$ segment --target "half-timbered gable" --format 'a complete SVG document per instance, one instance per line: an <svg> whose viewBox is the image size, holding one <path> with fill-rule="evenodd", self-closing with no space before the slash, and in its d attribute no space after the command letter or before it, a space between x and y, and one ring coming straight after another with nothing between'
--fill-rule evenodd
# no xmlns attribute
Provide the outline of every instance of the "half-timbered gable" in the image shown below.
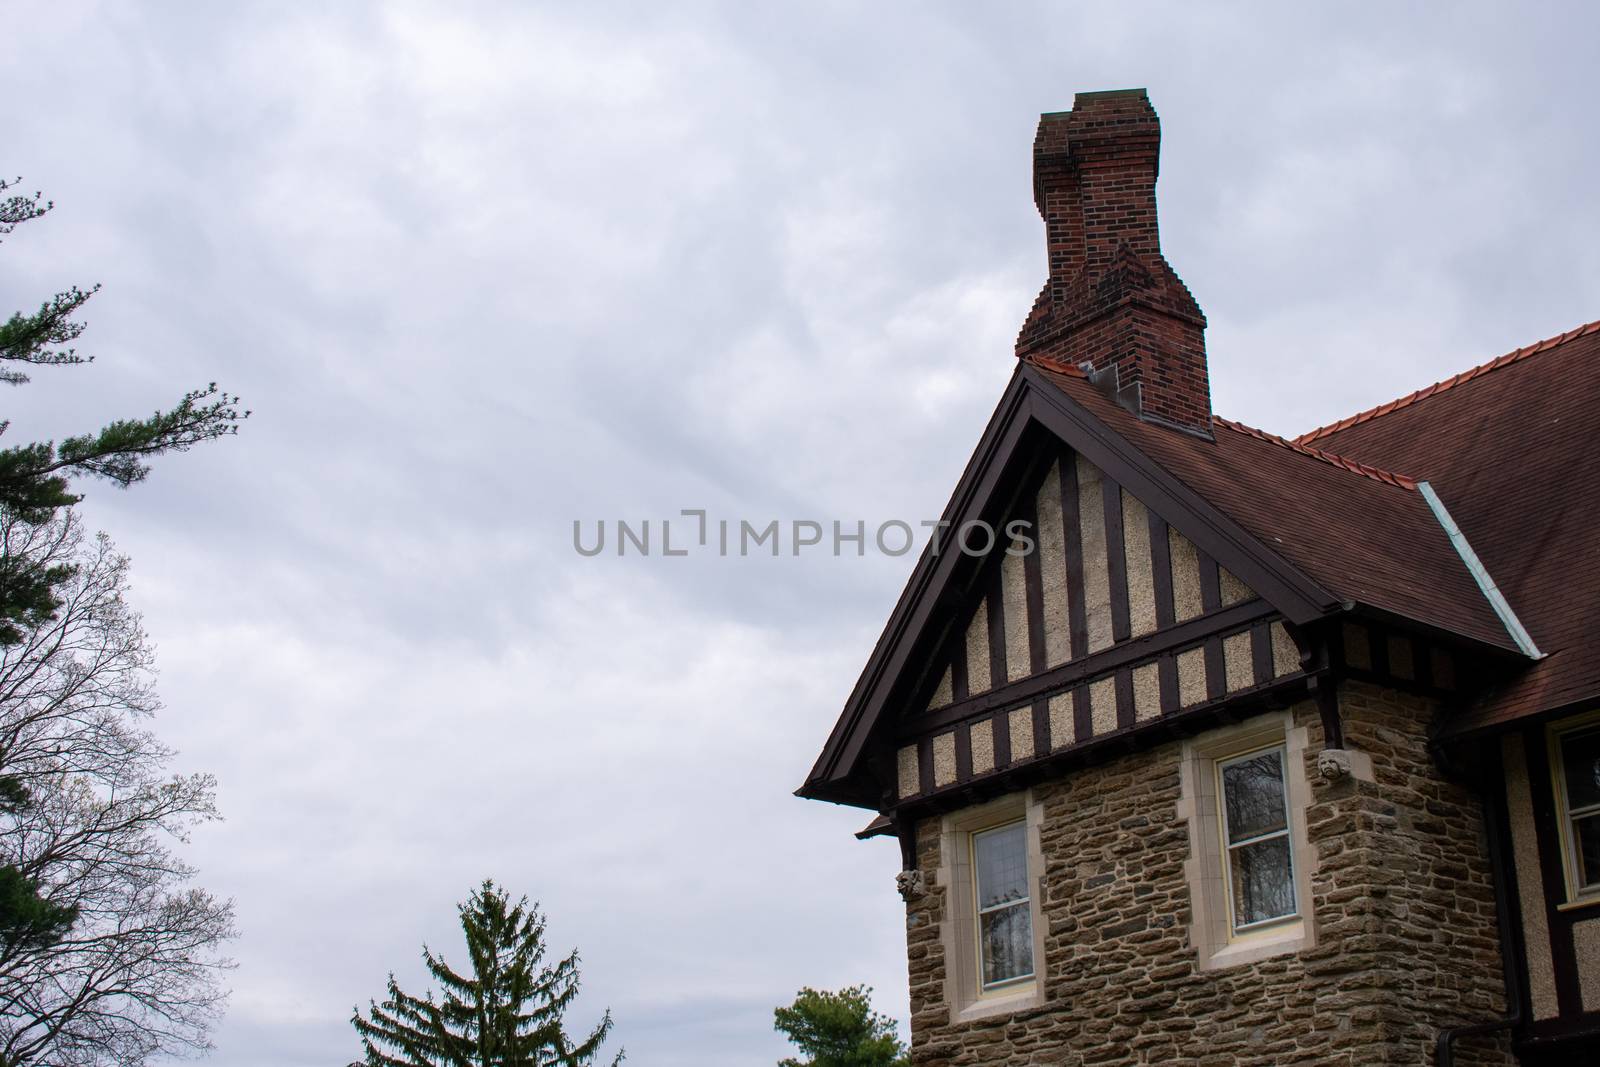
<svg viewBox="0 0 1600 1067"><path fill-rule="evenodd" d="M927 796L1014 768L1264 687L1301 671L1299 650L1276 610L1217 560L1082 455L1064 446L1047 444L1031 461L1037 473L1022 484L1017 504L997 528L997 544L979 566L965 602L955 609L897 713L896 799Z"/></svg>
<svg viewBox="0 0 1600 1067"><path fill-rule="evenodd" d="M874 811L864 836L899 840L911 990L912 1062L918 1065L1159 1062L1584 1063L1600 1060L1600 449L1600 323L1588 325L1292 441L1214 415L1201 307L1161 252L1155 205L1160 126L1143 90L1080 94L1072 111L1042 115L1034 147L1034 198L1045 227L1049 274L1017 337L1015 372L799 794Z"/></svg>

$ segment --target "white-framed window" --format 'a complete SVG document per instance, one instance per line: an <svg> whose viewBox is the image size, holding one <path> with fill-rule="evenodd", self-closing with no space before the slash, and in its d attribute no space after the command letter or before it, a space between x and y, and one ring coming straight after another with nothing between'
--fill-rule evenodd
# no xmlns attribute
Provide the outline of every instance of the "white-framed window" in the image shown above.
<svg viewBox="0 0 1600 1067"><path fill-rule="evenodd" d="M1281 744L1214 762L1219 800L1221 841L1231 934L1238 935L1298 916L1293 836L1291 832L1286 773L1286 749Z"/></svg>
<svg viewBox="0 0 1600 1067"><path fill-rule="evenodd" d="M1307 727L1296 724L1296 715L1315 716L1315 709L1305 706L1292 711L1269 713L1185 740L1181 757L1179 814L1188 824L1191 850L1185 868L1193 907L1189 938L1201 970L1221 969L1310 948L1316 943L1310 889L1317 857L1308 840L1305 815L1312 797L1306 771L1309 740ZM1363 754L1351 752L1352 774L1370 781L1371 763Z"/></svg>
<svg viewBox="0 0 1600 1067"><path fill-rule="evenodd" d="M1033 932L1026 821L1022 819L970 834L977 930L979 987L985 994L1034 977Z"/></svg>
<svg viewBox="0 0 1600 1067"><path fill-rule="evenodd" d="M1020 792L941 816L940 861L935 881L947 891L939 927L945 962L944 993L952 1025L1042 1006L1046 974L1039 884L1044 867L1041 851L1042 806L1032 792Z"/></svg>
<svg viewBox="0 0 1600 1067"><path fill-rule="evenodd" d="M1577 725L1552 728L1550 736L1551 760L1559 823L1568 903L1600 901L1600 720L1589 718Z"/></svg>

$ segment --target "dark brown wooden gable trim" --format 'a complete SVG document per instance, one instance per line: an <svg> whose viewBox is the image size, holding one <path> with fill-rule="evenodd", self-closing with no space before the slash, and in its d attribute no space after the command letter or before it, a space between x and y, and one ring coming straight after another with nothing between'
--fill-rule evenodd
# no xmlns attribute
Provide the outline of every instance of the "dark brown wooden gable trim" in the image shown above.
<svg viewBox="0 0 1600 1067"><path fill-rule="evenodd" d="M1197 555L1202 602L1202 609L1206 611L1214 610L1221 606L1219 565L1216 560L1207 552L1200 550Z"/></svg>
<svg viewBox="0 0 1600 1067"><path fill-rule="evenodd" d="M1024 575L1029 642L1030 673L1039 673L1047 668L1046 621L1044 611L1044 600L1041 557L1042 544L1040 540L1037 507L1038 486L1034 485L1033 489L1024 495L1021 518L1026 522L1034 540L1034 549L1024 557Z"/></svg>
<svg viewBox="0 0 1600 1067"><path fill-rule="evenodd" d="M1121 486L1109 475L1102 478L1104 523L1108 570L1113 641L1127 640L1131 632Z"/></svg>
<svg viewBox="0 0 1600 1067"><path fill-rule="evenodd" d="M1062 530L1066 563L1066 590L1069 608L1069 653L1072 660L1080 659L1087 654L1087 622L1086 617L1084 567L1080 514L1080 498L1075 454L1066 449L1061 449L1059 463L1060 492L1062 513Z"/></svg>
<svg viewBox="0 0 1600 1067"><path fill-rule="evenodd" d="M917 869L916 844L916 823L914 819L894 819L891 824L900 849L902 871L911 871Z"/></svg>
<svg viewBox="0 0 1600 1067"><path fill-rule="evenodd" d="M1158 675L1160 695L1160 709L1163 716L1176 712L1180 709L1181 703L1175 654L1171 651L1164 652L1158 661Z"/></svg>
<svg viewBox="0 0 1600 1067"><path fill-rule="evenodd" d="M849 772L861 755L882 708L886 688L904 670L914 649L913 637L925 628L932 613L949 608L931 593L946 584L962 556L959 552L933 552L930 547L923 552L840 716L800 793L835 800L823 783ZM990 421L941 518L952 524L976 502L987 500L1005 475L1006 463L1027 433L1026 398L1031 387L1019 367Z"/></svg>
<svg viewBox="0 0 1600 1067"><path fill-rule="evenodd" d="M1275 607L1259 599L1253 599L1111 647L1093 655L1067 663L947 707L905 718L899 725L900 738L920 737L989 711L1022 705L1042 696L1125 667L1162 656L1218 633L1240 629L1276 615ZM1172 685L1176 705L1176 678L1174 670Z"/></svg>
<svg viewBox="0 0 1600 1067"><path fill-rule="evenodd" d="M1327 661L1340 676L1444 700L1460 700L1462 693L1481 688L1483 683L1463 683L1452 689L1446 689L1436 684L1433 674L1432 653L1434 649L1448 647L1381 624L1350 616L1337 623L1314 628L1320 640L1325 644ZM1397 674L1390 660L1390 641L1410 645L1412 673L1409 678ZM1365 667L1353 661L1345 639L1350 630L1365 635L1368 651ZM1491 664L1500 662L1497 657L1490 657Z"/></svg>
<svg viewBox="0 0 1600 1067"><path fill-rule="evenodd" d="M1252 665L1254 681L1259 685L1274 678L1275 670L1271 642L1270 623L1258 622L1251 627L1251 637Z"/></svg>
<svg viewBox="0 0 1600 1067"><path fill-rule="evenodd" d="M967 634L977 610L977 598L984 598L990 659L979 679L979 692L1006 682L1009 671L1006 632L1017 622L1006 615L1002 567L1009 540L1000 540L999 530L993 551L978 564L979 577L968 592L972 599L952 611L953 624L922 672L919 684L911 689L903 706L918 712L928 707L947 668L950 674L952 703L966 700L973 692L967 649ZM1031 674L1045 668L1042 573L1038 551L1029 551L1023 558ZM1012 516L1025 521L1037 544L1037 492L1048 470L1051 457L1048 453L1035 460L1032 468L1022 481ZM955 536L947 530L946 538Z"/></svg>
<svg viewBox="0 0 1600 1067"><path fill-rule="evenodd" d="M1257 594L1274 603L1292 621L1304 624L1339 608L1339 601L1271 550L1199 494L1171 476L1030 367L1024 366L1020 376L1030 384L1025 401L1026 412L1049 428L1117 482L1224 565Z"/></svg>
<svg viewBox="0 0 1600 1067"><path fill-rule="evenodd" d="M1001 533L996 540L996 545L985 565L989 571L989 579L984 585L986 590L989 658L989 688L996 688L1006 684L1008 677L1007 648L1007 621L1005 615L1005 602L1003 572L1004 548L1004 537Z"/></svg>
<svg viewBox="0 0 1600 1067"><path fill-rule="evenodd" d="M1381 676L1388 677L1393 674L1390 663L1388 639L1388 631L1382 628L1366 626L1371 668L1372 672Z"/></svg>
<svg viewBox="0 0 1600 1067"><path fill-rule="evenodd" d="M1345 604L1347 617L1358 620L1363 619L1406 632L1447 647L1472 649L1475 655L1481 653L1490 657L1496 669L1505 666L1520 667L1529 663L1529 659L1507 637L1505 643L1486 642L1395 612L1356 602ZM1464 690L1467 685L1463 680L1457 687Z"/></svg>
<svg viewBox="0 0 1600 1067"><path fill-rule="evenodd" d="M1036 757L1043 753L1048 753L1053 747L1049 718L1048 699L1038 698L1032 703L1033 737L1033 750Z"/></svg>
<svg viewBox="0 0 1600 1067"><path fill-rule="evenodd" d="M1205 640L1203 653L1205 668L1207 692L1208 699L1215 700L1222 698L1227 691L1225 659L1221 636L1214 634Z"/></svg>
<svg viewBox="0 0 1600 1067"><path fill-rule="evenodd" d="M1118 671L1115 677L1115 686L1118 729L1124 730L1133 728L1135 721L1134 692L1131 668L1125 668Z"/></svg>
<svg viewBox="0 0 1600 1067"><path fill-rule="evenodd" d="M961 782L970 781L973 775L971 743L971 732L968 726L963 725L954 730L954 748L956 781Z"/></svg>
<svg viewBox="0 0 1600 1067"><path fill-rule="evenodd" d="M952 619L939 626L939 631L931 643L938 651L916 672L917 682L909 689L905 704L906 708L925 709L931 705L945 671L950 665L949 649L954 628ZM869 754L867 758L871 767L876 767Z"/></svg>
<svg viewBox="0 0 1600 1067"><path fill-rule="evenodd" d="M1147 508L1149 523L1157 629L1171 626L1176 622L1168 524L1153 510Z"/></svg>
<svg viewBox="0 0 1600 1067"><path fill-rule="evenodd" d="M1094 736L1089 688L1085 685L1079 684L1071 691L1073 720L1074 738L1080 740Z"/></svg>
<svg viewBox="0 0 1600 1067"><path fill-rule="evenodd" d="M966 700L971 693L966 637L967 629L963 627L958 627L954 638L949 642L947 656L952 678L952 702L960 702Z"/></svg>
<svg viewBox="0 0 1600 1067"><path fill-rule="evenodd" d="M994 762L996 769L1003 769L1011 764L1010 723L1009 711L999 711L992 718Z"/></svg>
<svg viewBox="0 0 1600 1067"><path fill-rule="evenodd" d="M1205 702L1149 722L1137 724L1133 729L1077 738L1072 744L1058 748L1048 742L1036 746L1032 758L1013 761L1009 768L962 783L952 783L898 803L894 810L897 817L921 817L967 807L1001 791L1012 791L1034 782L1048 780L1070 768L1083 765L1109 754L1200 732L1226 721L1238 721L1262 710L1289 707L1303 698L1308 679L1297 672L1243 693L1230 694L1222 700ZM1047 722L1046 701L1040 700L1033 705L1036 723L1042 718ZM1047 736L1035 725L1035 739Z"/></svg>

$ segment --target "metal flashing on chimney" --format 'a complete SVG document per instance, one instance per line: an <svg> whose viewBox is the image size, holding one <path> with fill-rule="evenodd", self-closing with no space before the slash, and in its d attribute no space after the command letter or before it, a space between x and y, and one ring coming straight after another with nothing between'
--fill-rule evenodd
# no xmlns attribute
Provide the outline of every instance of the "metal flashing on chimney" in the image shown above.
<svg viewBox="0 0 1600 1067"><path fill-rule="evenodd" d="M1137 380L1123 387L1120 382L1120 364L1111 363L1099 369L1095 368L1092 361L1085 360L1077 367L1093 385L1116 403L1143 421L1212 442L1216 438L1209 430L1172 421L1154 413L1144 410L1142 384Z"/></svg>
<svg viewBox="0 0 1600 1067"><path fill-rule="evenodd" d="M1138 416L1143 414L1140 384L1136 381L1124 388L1120 383L1120 370L1117 364L1111 363L1097 370L1092 361L1083 361L1079 367L1091 383L1121 406Z"/></svg>

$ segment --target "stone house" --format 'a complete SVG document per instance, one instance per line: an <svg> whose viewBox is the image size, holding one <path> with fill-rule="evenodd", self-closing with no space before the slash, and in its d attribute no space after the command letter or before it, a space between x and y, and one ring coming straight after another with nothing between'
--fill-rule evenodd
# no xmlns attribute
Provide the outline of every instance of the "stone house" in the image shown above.
<svg viewBox="0 0 1600 1067"><path fill-rule="evenodd" d="M1045 223L1049 277L1018 337L1016 370L944 512L944 539L925 550L799 795L876 811L862 836L893 835L901 845L914 1064L1600 1063L1600 537L1600 321L1516 351L1419 392L1288 441L1212 413L1202 310L1162 255L1155 209L1160 124L1143 90L1079 94L1072 111L1042 116L1034 149L1034 198Z"/></svg>

